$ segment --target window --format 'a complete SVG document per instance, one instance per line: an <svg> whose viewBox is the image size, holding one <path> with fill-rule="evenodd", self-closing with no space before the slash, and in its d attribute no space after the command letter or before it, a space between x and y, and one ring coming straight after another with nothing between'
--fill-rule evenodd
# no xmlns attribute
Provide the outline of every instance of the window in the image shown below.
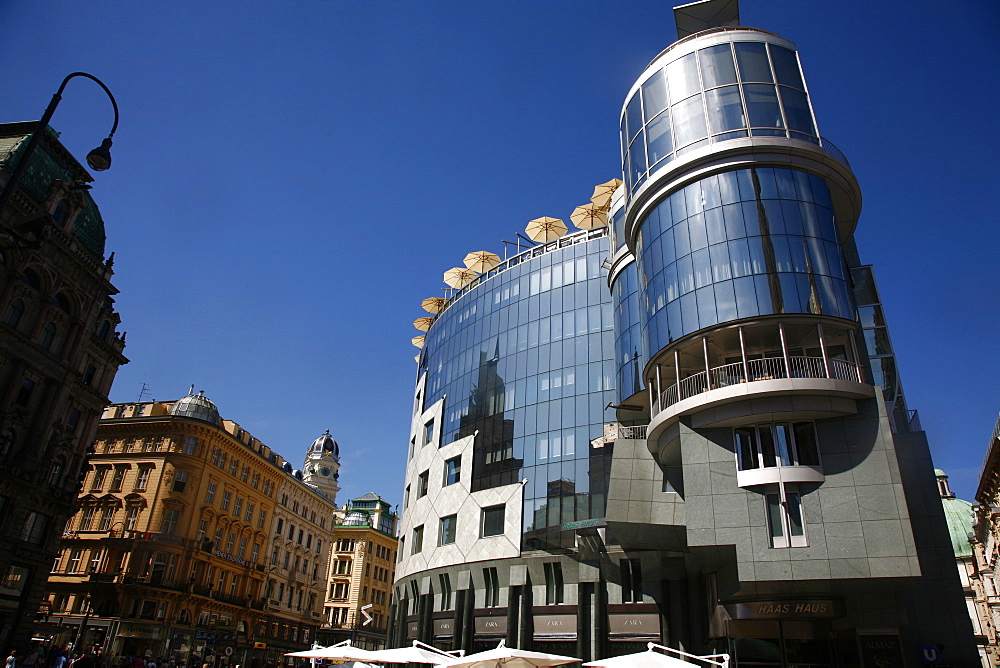
<svg viewBox="0 0 1000 668"><path fill-rule="evenodd" d="M413 529L412 536L411 554L416 554L422 552L423 533L424 527L421 525Z"/></svg>
<svg viewBox="0 0 1000 668"><path fill-rule="evenodd" d="M53 459L49 474L48 484L52 485L56 485L61 481L65 465L65 458L61 455L56 455Z"/></svg>
<svg viewBox="0 0 1000 668"><path fill-rule="evenodd" d="M21 540L37 545L44 544L50 520L49 516L33 511L29 515L25 523L22 528L21 536Z"/></svg>
<svg viewBox="0 0 1000 668"><path fill-rule="evenodd" d="M161 524L161 533L171 535L176 531L177 526L180 516L180 511L177 509L168 509L165 510Z"/></svg>
<svg viewBox="0 0 1000 668"><path fill-rule="evenodd" d="M48 322L43 329L39 337L39 347L49 351L56 337L56 327L54 323Z"/></svg>
<svg viewBox="0 0 1000 668"><path fill-rule="evenodd" d="M424 425L424 430L423 441L425 445L430 443L433 441L434 429L434 420L431 420Z"/></svg>
<svg viewBox="0 0 1000 668"><path fill-rule="evenodd" d="M250 523L253 517L255 504L253 503L248 503L246 513L244 517L244 522Z"/></svg>
<svg viewBox="0 0 1000 668"><path fill-rule="evenodd" d="M228 511L231 504L232 498L232 491L224 491L221 507L222 510Z"/></svg>
<svg viewBox="0 0 1000 668"><path fill-rule="evenodd" d="M205 498L205 503L213 503L217 489L217 484L211 481L208 485Z"/></svg>
<svg viewBox="0 0 1000 668"><path fill-rule="evenodd" d="M121 491L127 466L115 466L111 485L109 491L115 492L117 491Z"/></svg>
<svg viewBox="0 0 1000 668"><path fill-rule="evenodd" d="M407 485L404 490L403 505L404 510L409 506L410 485Z"/></svg>
<svg viewBox="0 0 1000 668"><path fill-rule="evenodd" d="M807 546L801 503L801 497L799 491L793 486L778 485L770 487L765 494L767 521L771 544L773 548L802 547Z"/></svg>
<svg viewBox="0 0 1000 668"><path fill-rule="evenodd" d="M484 607L495 607L499 606L499 585L497 568L493 567L483 569L485 584L485 594Z"/></svg>
<svg viewBox="0 0 1000 668"><path fill-rule="evenodd" d="M254 489L258 489L260 480L260 473L253 473L251 480L251 485Z"/></svg>
<svg viewBox="0 0 1000 668"><path fill-rule="evenodd" d="M219 466L221 460L222 452L219 448L215 448L212 453L211 462L214 465Z"/></svg>
<svg viewBox="0 0 1000 668"><path fill-rule="evenodd" d="M428 491L429 471L425 471L420 473L418 478L418 482L417 499L421 498L427 495Z"/></svg>
<svg viewBox="0 0 1000 668"><path fill-rule="evenodd" d="M441 605L440 610L450 610L452 607L452 590L448 573L441 573L439 576L439 583L441 594Z"/></svg>
<svg viewBox="0 0 1000 668"><path fill-rule="evenodd" d="M138 469L138 473L135 484L134 489L141 491L146 489L152 468L148 466L143 466Z"/></svg>
<svg viewBox="0 0 1000 668"><path fill-rule="evenodd" d="M461 465L461 457L457 457L445 461L443 486L448 486L456 483L460 481Z"/></svg>
<svg viewBox="0 0 1000 668"><path fill-rule="evenodd" d="M94 378L96 374L96 368L93 364L88 364L85 369L82 375L82 381L84 385L90 386L93 382Z"/></svg>
<svg viewBox="0 0 1000 668"><path fill-rule="evenodd" d="M175 472L175 476L172 488L172 491L179 492L184 492L189 478L189 473L185 471L178 471Z"/></svg>
<svg viewBox="0 0 1000 668"><path fill-rule="evenodd" d="M74 549L71 550L69 559L67 565L66 573L77 573L81 572L81 566L83 550L81 549Z"/></svg>
<svg viewBox="0 0 1000 668"><path fill-rule="evenodd" d="M91 551L91 555L90 562L88 566L88 572L92 573L96 573L100 571L101 554L100 550L95 549Z"/></svg>
<svg viewBox="0 0 1000 668"><path fill-rule="evenodd" d="M22 407L27 407L30 401L35 386L35 382L28 378L24 378L21 382L20 386L14 400L15 404Z"/></svg>
<svg viewBox="0 0 1000 668"><path fill-rule="evenodd" d="M125 527L126 530L135 530L140 509L140 507L136 505L132 505L127 508L126 514Z"/></svg>
<svg viewBox="0 0 1000 668"><path fill-rule="evenodd" d="M265 524L267 514L265 510L261 509L259 515L257 527L259 528L263 528Z"/></svg>
<svg viewBox="0 0 1000 668"><path fill-rule="evenodd" d="M109 531L111 526L112 520L115 512L113 507L104 507L102 510L98 528L99 531Z"/></svg>
<svg viewBox="0 0 1000 668"><path fill-rule="evenodd" d="M248 479L250 470L248 466L244 466L241 473L241 481L245 483Z"/></svg>
<svg viewBox="0 0 1000 668"><path fill-rule="evenodd" d="M195 455L197 448L197 438L191 437L185 437L183 446L182 447L182 453L189 455Z"/></svg>
<svg viewBox="0 0 1000 668"><path fill-rule="evenodd" d="M238 519L242 514L244 500L243 497L238 496L234 505L233 509L233 513Z"/></svg>
<svg viewBox="0 0 1000 668"><path fill-rule="evenodd" d="M641 568L639 559L624 559L620 562L622 579L621 586L623 603L641 603L643 599L642 590L642 581Z"/></svg>
<svg viewBox="0 0 1000 668"><path fill-rule="evenodd" d="M747 470L780 466L819 466L820 462L814 422L777 423L766 423L734 429L734 434L739 470Z"/></svg>
<svg viewBox="0 0 1000 668"><path fill-rule="evenodd" d="M94 506L89 506L84 508L80 523L79 530L83 531L87 531L91 529L92 524L96 509Z"/></svg>
<svg viewBox="0 0 1000 668"><path fill-rule="evenodd" d="M561 564L557 562L547 562L543 564L546 589L546 605L555 605L564 603L564 585Z"/></svg>
<svg viewBox="0 0 1000 668"><path fill-rule="evenodd" d="M482 509L482 518L481 537L504 535L504 524L505 506L501 505Z"/></svg>
<svg viewBox="0 0 1000 668"><path fill-rule="evenodd" d="M234 457L230 462L229 473L232 476L236 476L237 471L239 467L239 460Z"/></svg>
<svg viewBox="0 0 1000 668"><path fill-rule="evenodd" d="M261 544L259 543L254 543L252 551L251 560L253 563L258 561Z"/></svg>
<svg viewBox="0 0 1000 668"><path fill-rule="evenodd" d="M25 308L24 302L19 299L14 299L9 306L5 320L6 324L12 327L16 328L19 324Z"/></svg>
<svg viewBox="0 0 1000 668"><path fill-rule="evenodd" d="M453 544L456 538L457 515L451 515L442 518L440 522L439 537L439 545L444 545Z"/></svg>

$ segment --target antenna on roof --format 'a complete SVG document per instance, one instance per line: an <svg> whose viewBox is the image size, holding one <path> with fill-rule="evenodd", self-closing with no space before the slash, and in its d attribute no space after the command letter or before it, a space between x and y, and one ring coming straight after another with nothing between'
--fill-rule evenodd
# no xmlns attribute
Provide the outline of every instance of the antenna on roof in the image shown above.
<svg viewBox="0 0 1000 668"><path fill-rule="evenodd" d="M192 396L194 395L195 385L193 384L191 384L188 396Z"/></svg>
<svg viewBox="0 0 1000 668"><path fill-rule="evenodd" d="M141 387L140 391L138 395L137 402L142 402L144 397L152 396L147 384L144 382Z"/></svg>

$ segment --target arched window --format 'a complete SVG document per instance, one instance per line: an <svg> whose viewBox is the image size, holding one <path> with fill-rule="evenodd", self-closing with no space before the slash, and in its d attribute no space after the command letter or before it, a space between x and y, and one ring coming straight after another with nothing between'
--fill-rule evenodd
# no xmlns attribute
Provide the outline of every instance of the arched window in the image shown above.
<svg viewBox="0 0 1000 668"><path fill-rule="evenodd" d="M61 455L57 455L54 459L51 467L48 481L50 485L56 485L61 481L65 467L65 457Z"/></svg>
<svg viewBox="0 0 1000 668"><path fill-rule="evenodd" d="M54 302L59 309L69 314L71 310L70 305L70 301L64 293L59 293L54 297Z"/></svg>
<svg viewBox="0 0 1000 668"><path fill-rule="evenodd" d="M191 624L191 614L187 609L183 609L179 614L177 619L177 623L187 625Z"/></svg>
<svg viewBox="0 0 1000 668"><path fill-rule="evenodd" d="M44 327L39 338L39 345L46 350L50 350L56 335L56 327L54 323L48 322Z"/></svg>
<svg viewBox="0 0 1000 668"><path fill-rule="evenodd" d="M17 327L25 310L25 306L23 301L19 299L14 299L10 304L4 320L6 324L12 327Z"/></svg>
<svg viewBox="0 0 1000 668"><path fill-rule="evenodd" d="M23 282L36 290L41 290L41 281L37 273L30 269L25 269L22 275Z"/></svg>
<svg viewBox="0 0 1000 668"><path fill-rule="evenodd" d="M7 427L0 435L0 456L6 455L12 448L16 440L16 433L13 428Z"/></svg>

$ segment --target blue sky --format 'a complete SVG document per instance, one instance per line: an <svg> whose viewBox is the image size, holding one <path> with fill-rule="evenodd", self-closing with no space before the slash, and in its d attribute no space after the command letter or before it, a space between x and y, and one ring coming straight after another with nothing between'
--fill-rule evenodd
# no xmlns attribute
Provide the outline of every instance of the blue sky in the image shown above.
<svg viewBox="0 0 1000 668"><path fill-rule="evenodd" d="M669 2L170 2L7 0L0 5L3 121L37 119L65 74L83 69L109 85L122 109L112 169L98 175L92 192L105 218L131 363L120 369L111 399L135 401L144 382L154 400L176 400L194 383L219 405L221 411L296 464L314 438L329 428L342 449L341 502L369 491L400 501L414 373L411 321L422 315L420 299L442 294L441 274L475 249L498 251L530 219L546 214L566 219L575 206L588 201L593 185L620 175L617 123L624 95L643 67L675 38ZM913 0L866 3L742 0L742 23L771 30L797 43L822 132L846 153L861 182L865 205L856 236L863 260L875 265L909 403L920 412L938 466L947 470L959 495L970 499L1000 403L1000 355L988 347L998 331L1000 219L996 205L997 34L1000 8L988 0L941 3ZM111 107L96 84L72 80L52 124L81 158L107 134Z"/></svg>

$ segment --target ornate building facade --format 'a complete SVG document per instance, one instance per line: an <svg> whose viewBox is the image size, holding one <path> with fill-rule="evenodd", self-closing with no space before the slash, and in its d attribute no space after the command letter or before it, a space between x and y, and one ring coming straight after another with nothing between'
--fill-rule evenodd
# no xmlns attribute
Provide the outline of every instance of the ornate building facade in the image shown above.
<svg viewBox="0 0 1000 668"><path fill-rule="evenodd" d="M386 646L386 631L391 593L397 555L397 518L387 502L373 492L352 500L335 513L334 539L327 577L327 590L324 608L324 623L319 632L319 640L324 646L349 638L353 644L370 649L380 649Z"/></svg>
<svg viewBox="0 0 1000 668"><path fill-rule="evenodd" d="M106 654L147 654L195 664L214 656L222 663L252 665L277 664L280 655L312 643L320 622L334 501L303 481L303 474L235 422L221 418L215 403L193 391L178 401L110 405L104 413L85 475L77 513L69 522L49 580L46 629L57 642L73 642L76 647L101 646Z"/></svg>
<svg viewBox="0 0 1000 668"><path fill-rule="evenodd" d="M112 257L105 257L105 228L101 214L89 192L91 177L59 141L57 133L47 128L5 210L0 212L0 531L0 646L20 647L28 638L65 521L75 511L79 473L118 368L123 363L124 335L115 331L120 319L114 308ZM37 123L0 123L0 184L5 184Z"/></svg>
<svg viewBox="0 0 1000 668"><path fill-rule="evenodd" d="M971 560L969 578L974 598L975 612L978 619L975 625L979 634L980 651L987 656L984 664L992 666L1000 665L1000 587L997 582L998 560L1000 556L1000 418L998 418L989 441L973 506L974 524L970 539L973 556Z"/></svg>

